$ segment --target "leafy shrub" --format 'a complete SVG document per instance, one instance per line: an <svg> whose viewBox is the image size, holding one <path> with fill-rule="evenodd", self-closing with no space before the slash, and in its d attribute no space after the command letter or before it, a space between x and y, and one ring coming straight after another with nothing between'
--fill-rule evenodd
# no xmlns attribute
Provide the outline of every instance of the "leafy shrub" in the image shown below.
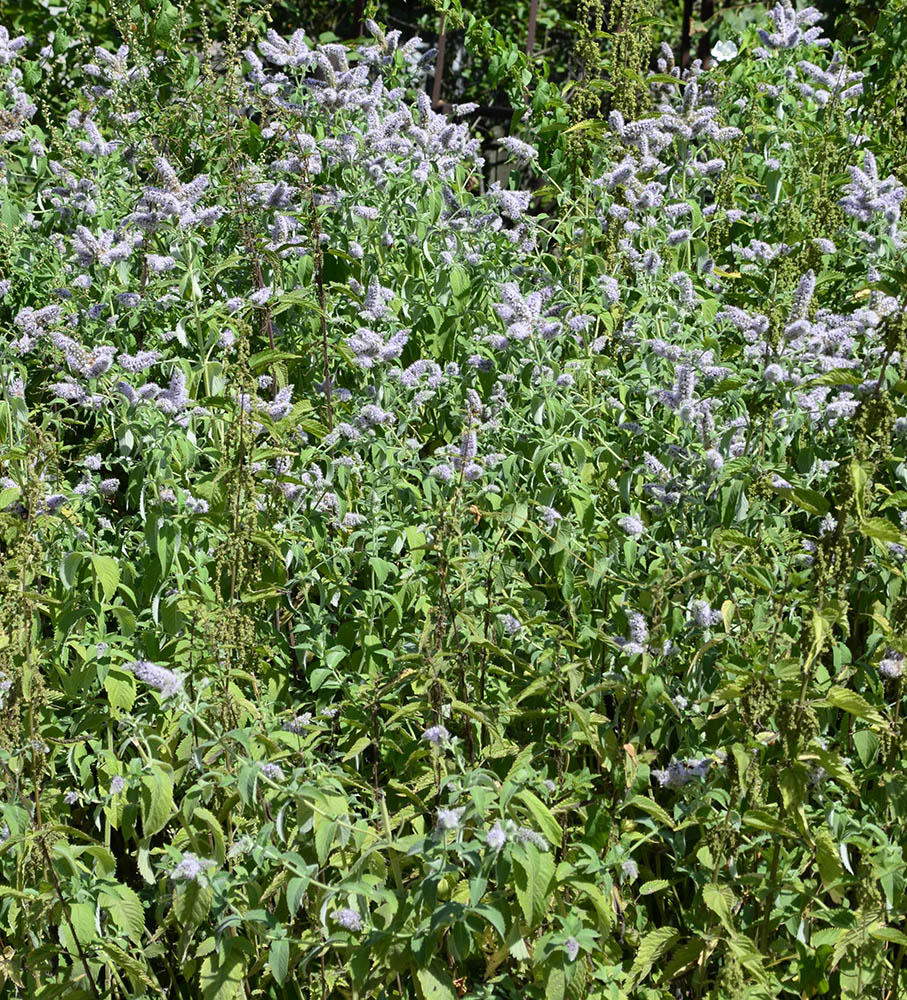
<svg viewBox="0 0 907 1000"><path fill-rule="evenodd" d="M549 89L525 109L523 134L501 142L515 163L509 186L484 183L479 144L462 118L436 115L425 93L425 47L369 22L372 43L350 46L232 30L215 63L148 30L134 47L98 48L89 62L1 33L3 177L2 228L0 691L2 973L7 996L640 997L859 996L897 981L905 944L903 718L905 512L903 242L898 152L882 143L858 72L820 35L814 12L778 5L768 22L723 49L715 69L680 71L664 48L642 118L575 122ZM69 88L64 112L39 97ZM578 152L569 137L580 129L597 138Z"/></svg>

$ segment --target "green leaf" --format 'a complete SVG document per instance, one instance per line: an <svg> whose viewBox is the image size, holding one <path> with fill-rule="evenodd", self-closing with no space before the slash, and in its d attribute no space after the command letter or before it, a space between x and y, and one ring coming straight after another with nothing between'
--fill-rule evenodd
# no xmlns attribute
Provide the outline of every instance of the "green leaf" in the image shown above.
<svg viewBox="0 0 907 1000"><path fill-rule="evenodd" d="M794 833L786 827L771 813L765 810L757 809L751 809L744 813L742 820L744 824L753 828L770 832L789 837L793 837Z"/></svg>
<svg viewBox="0 0 907 1000"><path fill-rule="evenodd" d="M856 503L858 512L862 517L863 503L863 492L868 479L866 468L860 463L856 461L852 461L850 466L851 478L854 488L854 496Z"/></svg>
<svg viewBox="0 0 907 1000"><path fill-rule="evenodd" d="M179 9L170 2L170 0L165 0L161 7L161 11L155 24L154 30L155 40L160 43L168 42L179 17Z"/></svg>
<svg viewBox="0 0 907 1000"><path fill-rule="evenodd" d="M20 487L16 486L12 486L0 490L0 512L2 512L9 506L18 500L21 493Z"/></svg>
<svg viewBox="0 0 907 1000"><path fill-rule="evenodd" d="M67 589L71 589L75 584L77 578L78 570L84 558L83 553L77 552L68 552L61 562L60 573L60 578L63 584Z"/></svg>
<svg viewBox="0 0 907 1000"><path fill-rule="evenodd" d="M734 895L729 886L721 886L711 883L703 886L703 902L717 916L724 927L733 934L734 931L731 910L734 903Z"/></svg>
<svg viewBox="0 0 907 1000"><path fill-rule="evenodd" d="M591 882L570 880L569 885L578 893L583 893L590 899L596 912L600 926L606 929L612 928L616 920L613 900L610 891L606 894L602 888Z"/></svg>
<svg viewBox="0 0 907 1000"><path fill-rule="evenodd" d="M229 948L224 955L217 954L206 956L202 963L199 976L203 1000L233 1000L241 992L245 970L243 954L236 948Z"/></svg>
<svg viewBox="0 0 907 1000"><path fill-rule="evenodd" d="M744 546L750 548L758 548L758 542L754 539L734 529L728 528L716 530L712 536L713 541L717 544L729 546Z"/></svg>
<svg viewBox="0 0 907 1000"><path fill-rule="evenodd" d="M844 869L837 848L829 830L821 827L815 835L816 851L817 862L823 886L830 894L836 903L840 903L843 899L843 895L832 887L844 877Z"/></svg>
<svg viewBox="0 0 907 1000"><path fill-rule="evenodd" d="M144 910L140 899L133 889L125 885L117 884L116 886L107 888L99 894L99 902L110 914L113 921L120 930L135 943L139 944L144 936L145 930Z"/></svg>
<svg viewBox="0 0 907 1000"><path fill-rule="evenodd" d="M423 1000L458 1000L458 996L450 976L444 971L436 966L420 969L415 973Z"/></svg>
<svg viewBox="0 0 907 1000"><path fill-rule="evenodd" d="M753 564L748 564L738 569L739 574L758 587L762 588L767 593L773 593L777 582L770 572L764 567Z"/></svg>
<svg viewBox="0 0 907 1000"><path fill-rule="evenodd" d="M173 900L173 908L179 922L183 927L201 925L207 917L213 898L213 890L209 886L193 881L189 881L175 889Z"/></svg>
<svg viewBox="0 0 907 1000"><path fill-rule="evenodd" d="M640 895L649 895L670 887L670 881L663 879L648 880L640 886L638 891Z"/></svg>
<svg viewBox="0 0 907 1000"><path fill-rule="evenodd" d="M83 857L91 857L95 858L97 862L97 866L95 870L99 875L106 876L112 876L116 869L116 860L110 850L100 844L93 844L83 850Z"/></svg>
<svg viewBox="0 0 907 1000"><path fill-rule="evenodd" d="M258 765L254 764L250 764L242 767L240 770L237 781L237 787L244 804L251 804L255 798L255 793L259 771Z"/></svg>
<svg viewBox="0 0 907 1000"><path fill-rule="evenodd" d="M869 767L874 761L878 753L880 744L879 739L871 730L866 729L854 733L853 738L853 742L861 761L865 767Z"/></svg>
<svg viewBox="0 0 907 1000"><path fill-rule="evenodd" d="M225 836L222 828L216 817L207 809L203 807L196 807L191 815L193 824L198 820L202 821L207 827L213 841L214 855L219 864L223 864L225 859Z"/></svg>
<svg viewBox="0 0 907 1000"><path fill-rule="evenodd" d="M327 650L324 655L323 660L327 667L332 668L338 666L349 654L349 650L342 646L334 646Z"/></svg>
<svg viewBox="0 0 907 1000"><path fill-rule="evenodd" d="M563 836L563 832L561 827L554 815L545 803L540 800L533 792L523 789L514 797L526 806L544 836L551 844L556 845L561 843Z"/></svg>
<svg viewBox="0 0 907 1000"><path fill-rule="evenodd" d="M105 599L109 602L116 592L120 577L120 571L118 563L110 556L92 554L90 558L96 575L104 593Z"/></svg>
<svg viewBox="0 0 907 1000"><path fill-rule="evenodd" d="M631 988L644 980L649 974L655 962L669 951L680 938L679 932L673 926L664 926L650 931L642 940L638 949L631 968L628 982Z"/></svg>
<svg viewBox="0 0 907 1000"><path fill-rule="evenodd" d="M64 920L61 924L61 937L65 934L67 947L74 955L78 951L76 943L72 938L69 923L70 922L80 945L84 946L95 940L98 936L95 907L93 903L69 903L69 922Z"/></svg>
<svg viewBox="0 0 907 1000"><path fill-rule="evenodd" d="M171 778L160 766L154 766L151 773L142 775L141 801L142 831L146 839L163 829L175 810L173 795L173 783Z"/></svg>
<svg viewBox="0 0 907 1000"><path fill-rule="evenodd" d="M396 575L396 565L377 556L372 556L369 560L369 564L373 571L378 584L383 586L390 575Z"/></svg>
<svg viewBox="0 0 907 1000"><path fill-rule="evenodd" d="M659 820L662 824L670 829L674 829L674 821L664 808L650 798L639 795L637 795L626 802L624 807L634 806L642 811Z"/></svg>
<svg viewBox="0 0 907 1000"><path fill-rule="evenodd" d="M749 971L759 982L765 982L767 978L765 967L765 958L750 939L740 934L734 934L728 941L729 949L743 967Z"/></svg>
<svg viewBox="0 0 907 1000"><path fill-rule="evenodd" d="M453 267L449 273L449 278L451 291L455 300L460 300L465 296L470 287L470 279L466 271L460 267Z"/></svg>
<svg viewBox="0 0 907 1000"><path fill-rule="evenodd" d="M885 518L877 517L870 517L861 521L860 530L863 535L888 543L899 543L901 539L901 533L897 527Z"/></svg>
<svg viewBox="0 0 907 1000"><path fill-rule="evenodd" d="M528 506L524 503L517 503L512 506L501 511L502 519L502 523L506 524L511 530L516 531L523 527L529 519L529 513Z"/></svg>
<svg viewBox="0 0 907 1000"><path fill-rule="evenodd" d="M116 605L111 610L118 622L121 631L124 636L129 637L133 635L136 629L136 618L132 611L122 605Z"/></svg>
<svg viewBox="0 0 907 1000"><path fill-rule="evenodd" d="M502 913L491 905L483 903L480 903L472 908L472 912L480 915L492 925L498 933L502 941L506 941L506 922Z"/></svg>
<svg viewBox="0 0 907 1000"><path fill-rule="evenodd" d="M146 883L150 885L155 885L157 881L150 862L150 850L146 847L140 846L137 851L137 864L139 871Z"/></svg>
<svg viewBox="0 0 907 1000"><path fill-rule="evenodd" d="M328 859L338 829L338 825L335 819L328 818L316 812L313 817L316 853L320 865L324 866Z"/></svg>
<svg viewBox="0 0 907 1000"><path fill-rule="evenodd" d="M452 697L450 704L453 711L461 713L485 726L490 732L493 738L497 738L499 734L498 726L493 717L483 714L470 705Z"/></svg>
<svg viewBox="0 0 907 1000"><path fill-rule="evenodd" d="M883 723L884 719L869 703L861 694L837 685L831 688L827 694L825 699L829 704L857 717L876 723Z"/></svg>
<svg viewBox="0 0 907 1000"><path fill-rule="evenodd" d="M873 938L899 944L903 946L907 947L907 934L895 928L889 927L874 927L869 929L869 936Z"/></svg>
<svg viewBox="0 0 907 1000"><path fill-rule="evenodd" d="M689 968L699 957L706 946L705 942L699 938L694 937L687 941L676 950L662 970L662 980L668 983Z"/></svg>
<svg viewBox="0 0 907 1000"><path fill-rule="evenodd" d="M538 925L546 912L555 877L555 863L550 853L540 851L531 844L526 844L524 855L514 855L514 879L516 894L526 922L531 929Z"/></svg>
<svg viewBox="0 0 907 1000"><path fill-rule="evenodd" d="M309 884L309 879L304 877L294 877L288 882L286 890L286 898L288 910L291 918L295 917L295 915L301 904L307 888Z"/></svg>
<svg viewBox="0 0 907 1000"><path fill-rule="evenodd" d="M565 971L562 965L553 965L548 967L545 985L545 1000L564 1000L566 993L567 980Z"/></svg>
<svg viewBox="0 0 907 1000"><path fill-rule="evenodd" d="M803 803L807 800L808 774L806 767L801 762L795 762L783 769L780 774L778 779L784 807L788 814L799 818L798 826L802 832L806 832L806 820Z"/></svg>
<svg viewBox="0 0 907 1000"><path fill-rule="evenodd" d="M836 782L854 794L859 794L859 789L849 769L839 754L816 747L810 750L810 754L828 773ZM868 731L862 731L871 736L875 735Z"/></svg>
<svg viewBox="0 0 907 1000"><path fill-rule="evenodd" d="M111 667L104 681L104 686L111 706L131 712L136 696L136 683L133 675Z"/></svg>
<svg viewBox="0 0 907 1000"><path fill-rule="evenodd" d="M830 386L853 385L858 384L861 380L861 373L854 370L842 369L836 369L810 380L805 385L810 387L815 386Z"/></svg>
<svg viewBox="0 0 907 1000"><path fill-rule="evenodd" d="M822 495L810 489L798 486L787 488L778 488L777 492L791 500L802 509L817 516L824 516L830 508L829 501Z"/></svg>
<svg viewBox="0 0 907 1000"><path fill-rule="evenodd" d="M362 753L372 742L371 736L363 736L358 739L342 757L342 761L346 762Z"/></svg>
<svg viewBox="0 0 907 1000"><path fill-rule="evenodd" d="M268 961L270 970L275 980L278 984L283 985L286 980L288 970L289 956L289 943L287 939L283 938L272 941L269 950L269 957Z"/></svg>
<svg viewBox="0 0 907 1000"><path fill-rule="evenodd" d="M181 533L177 525L165 523L158 523L156 527L156 550L161 569L161 578L166 579L170 571L174 560L180 548Z"/></svg>
<svg viewBox="0 0 907 1000"><path fill-rule="evenodd" d="M424 555L424 551L427 541L424 532L412 525L408 525L404 528L408 546L412 557L413 564L417 565L422 562Z"/></svg>
<svg viewBox="0 0 907 1000"><path fill-rule="evenodd" d="M162 996L165 994L150 968L132 954L108 939L104 939L97 942L97 946L110 958L118 971L125 971L136 988L136 994L142 994L139 983L149 986ZM136 953L142 955L141 950Z"/></svg>

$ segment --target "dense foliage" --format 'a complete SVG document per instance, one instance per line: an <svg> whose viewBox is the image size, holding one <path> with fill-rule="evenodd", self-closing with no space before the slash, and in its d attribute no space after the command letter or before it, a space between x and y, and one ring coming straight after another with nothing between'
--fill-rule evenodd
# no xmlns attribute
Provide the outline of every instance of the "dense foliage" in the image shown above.
<svg viewBox="0 0 907 1000"><path fill-rule="evenodd" d="M901 4L883 8L875 32L842 49L823 36L818 12L783 4L715 40L713 66L681 70L664 44L650 73L646 46L660 41L653 3L621 0L602 34L595 2L579 6L576 46L586 70L560 89L503 51L494 75L512 95L519 132L497 144L513 165L508 182L488 180L468 105L440 115L426 93L432 53L369 19L370 42L321 42L228 14L219 40L185 41L179 9L166 2L123 22L120 48L0 29L0 791L0 994L11 997L482 998L737 998L894 996L907 948L902 690L907 640L907 403L902 134ZM477 55L504 44L492 25L449 4Z"/></svg>

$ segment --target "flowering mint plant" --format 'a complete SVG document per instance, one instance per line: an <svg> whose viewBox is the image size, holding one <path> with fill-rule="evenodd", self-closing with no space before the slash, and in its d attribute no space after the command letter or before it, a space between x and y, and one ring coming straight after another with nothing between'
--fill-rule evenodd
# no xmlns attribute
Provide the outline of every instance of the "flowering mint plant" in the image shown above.
<svg viewBox="0 0 907 1000"><path fill-rule="evenodd" d="M713 67L680 67L666 43L633 111L615 90L580 153L551 84L525 93L517 134L496 139L494 173L470 106L444 110L429 99L430 46L366 19L368 37L347 43L235 22L220 50L176 43L182 16L168 3L114 48L0 30L2 193L0 212L0 857L4 987L10 996L119 995L564 998L852 996L893 987L903 968L905 770L901 756L907 530L903 158L880 124L878 66L825 38L819 12L783 3L725 43Z"/></svg>

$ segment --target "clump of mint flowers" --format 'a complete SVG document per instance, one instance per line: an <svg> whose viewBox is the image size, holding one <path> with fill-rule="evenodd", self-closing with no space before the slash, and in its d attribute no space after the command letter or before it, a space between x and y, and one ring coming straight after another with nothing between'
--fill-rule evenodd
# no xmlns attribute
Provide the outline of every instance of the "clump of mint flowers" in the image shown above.
<svg viewBox="0 0 907 1000"><path fill-rule="evenodd" d="M345 930L352 932L358 932L362 930L362 918L356 910L346 907L334 911L333 915L333 919L338 926Z"/></svg>
<svg viewBox="0 0 907 1000"><path fill-rule="evenodd" d="M422 734L421 739L426 742L438 746L448 743L452 736L445 726L439 724L427 728Z"/></svg>
<svg viewBox="0 0 907 1000"><path fill-rule="evenodd" d="M182 882L198 882L209 869L217 865L213 860L200 858L192 852L186 852L179 863L170 873L170 877L173 881Z"/></svg>
<svg viewBox="0 0 907 1000"><path fill-rule="evenodd" d="M144 660L137 660L126 664L126 669L130 670L137 678L156 690L166 697L174 697L182 692L185 678L183 674Z"/></svg>
<svg viewBox="0 0 907 1000"><path fill-rule="evenodd" d="M890 648L886 650L884 657L879 662L878 666L879 674L883 677L890 680L896 680L902 677L904 669L904 654Z"/></svg>

